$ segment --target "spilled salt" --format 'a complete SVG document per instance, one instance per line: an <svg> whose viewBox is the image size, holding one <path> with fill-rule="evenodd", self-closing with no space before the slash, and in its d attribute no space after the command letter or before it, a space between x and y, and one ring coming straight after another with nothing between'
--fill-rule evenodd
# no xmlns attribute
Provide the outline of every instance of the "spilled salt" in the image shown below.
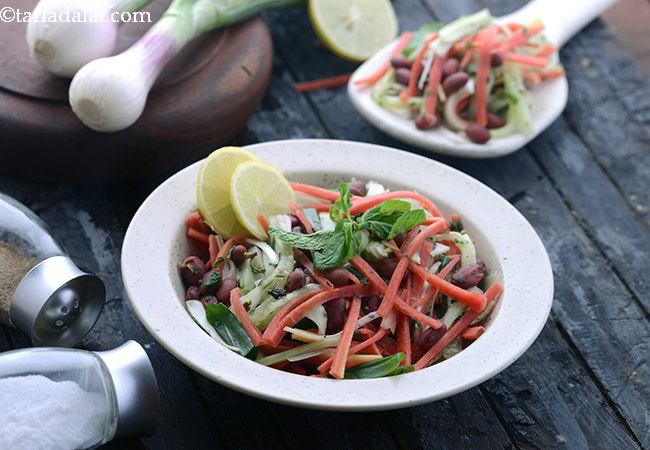
<svg viewBox="0 0 650 450"><path fill-rule="evenodd" d="M59 450L88 448L97 444L103 439L109 414L108 403L103 395L82 390L78 384L72 381L55 382L41 375L32 375L0 379L0 449L43 450L55 449Z"/></svg>

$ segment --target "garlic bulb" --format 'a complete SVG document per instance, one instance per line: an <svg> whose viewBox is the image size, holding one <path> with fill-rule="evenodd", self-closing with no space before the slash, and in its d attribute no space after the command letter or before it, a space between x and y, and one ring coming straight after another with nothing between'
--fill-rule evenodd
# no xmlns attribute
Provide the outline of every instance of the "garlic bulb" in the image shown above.
<svg viewBox="0 0 650 450"><path fill-rule="evenodd" d="M37 19L28 23L26 36L31 55L47 70L53 74L65 77L72 77L82 66L95 59L110 55L114 49L117 33L117 23L111 22L111 15L113 11L113 4L108 0L41 0L32 12L32 17ZM75 17L93 18L93 21L73 21ZM49 21L51 17L66 18L65 21Z"/></svg>

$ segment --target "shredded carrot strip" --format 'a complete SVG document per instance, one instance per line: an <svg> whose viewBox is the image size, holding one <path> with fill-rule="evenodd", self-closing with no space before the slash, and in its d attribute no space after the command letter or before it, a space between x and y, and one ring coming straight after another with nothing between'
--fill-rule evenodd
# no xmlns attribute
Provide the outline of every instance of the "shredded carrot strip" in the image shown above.
<svg viewBox="0 0 650 450"><path fill-rule="evenodd" d="M345 368L345 362L348 356L349 351L354 333L356 322L359 317L361 302L361 297L355 297L349 307L347 319L342 332L340 341L337 346L330 373L334 377L341 380L344 376Z"/></svg>
<svg viewBox="0 0 650 450"><path fill-rule="evenodd" d="M506 61L508 61L532 66L542 68L546 67L549 61L545 58L517 53L503 53L502 58Z"/></svg>
<svg viewBox="0 0 650 450"><path fill-rule="evenodd" d="M401 352L405 354L405 358L402 365L411 365L411 352L410 319L407 315L400 314L398 318L397 326L396 330L397 344L397 352Z"/></svg>
<svg viewBox="0 0 650 450"><path fill-rule="evenodd" d="M306 272L320 284L324 289L329 290L333 288L332 283L319 270L314 268L312 263L306 255L300 250L294 248L293 251L295 259L304 267Z"/></svg>
<svg viewBox="0 0 650 450"><path fill-rule="evenodd" d="M446 295L463 304L473 311L480 313L485 307L487 301L485 295L475 292L470 292L459 287L449 282L438 276L431 274L426 270L414 263L410 262L409 267L412 272L421 277L431 285Z"/></svg>
<svg viewBox="0 0 650 450"><path fill-rule="evenodd" d="M331 206L331 204L319 204L315 205L311 205L299 207L302 209L314 209L318 212L328 212Z"/></svg>
<svg viewBox="0 0 650 450"><path fill-rule="evenodd" d="M370 346L375 343L381 339L387 334L387 330L381 329L371 337L363 342L360 343L353 346L349 349L348 355L353 355ZM326 373L332 365L333 358L329 358L316 369L322 373Z"/></svg>
<svg viewBox="0 0 650 450"><path fill-rule="evenodd" d="M460 62L459 67L460 69L464 69L465 67L469 65L473 56L473 52L471 51L467 51L463 56L463 57Z"/></svg>
<svg viewBox="0 0 650 450"><path fill-rule="evenodd" d="M301 304L281 318L272 333L269 342L272 346L280 342L285 333L284 328L288 326L292 326L299 320L311 309L316 306L337 298L354 297L363 297L371 295L375 292L375 288L370 285L350 285L319 293Z"/></svg>
<svg viewBox="0 0 650 450"><path fill-rule="evenodd" d="M565 71L563 70L548 70L550 71L539 72L538 75L543 79L549 78L553 78L565 76Z"/></svg>
<svg viewBox="0 0 650 450"><path fill-rule="evenodd" d="M271 321L265 330L263 335L263 339L268 343L273 333L281 319L283 317L291 311L306 301L318 294L324 292L324 289L319 291L308 292L292 300L283 306L273 317Z"/></svg>
<svg viewBox="0 0 650 450"><path fill-rule="evenodd" d="M410 244L417 235L420 232L419 227L413 227L407 234L407 236L399 250L399 254L398 257L401 258L401 257L404 253Z"/></svg>
<svg viewBox="0 0 650 450"><path fill-rule="evenodd" d="M409 262L408 258L403 256L400 260L394 272L393 273L386 292L378 310L379 315L385 318L389 316L394 302L397 295L397 291L401 283Z"/></svg>
<svg viewBox="0 0 650 450"><path fill-rule="evenodd" d="M268 235L268 231L269 223L266 217L262 214L261 214L257 216L257 219L260 224L263 228L266 234L267 233Z"/></svg>
<svg viewBox="0 0 650 450"><path fill-rule="evenodd" d="M217 259L219 251L216 235L212 234L208 236L209 252L209 256L210 254L209 260L207 266L211 269L214 263Z"/></svg>
<svg viewBox="0 0 650 450"><path fill-rule="evenodd" d="M296 191L311 195L315 197L333 202L337 201L341 195L337 192L318 187L302 183L290 182L291 187Z"/></svg>
<svg viewBox="0 0 650 450"><path fill-rule="evenodd" d="M511 50L520 45L522 45L531 37L537 34L543 30L545 26L523 27L520 26L512 35L497 46L493 51L495 53L502 53L507 52Z"/></svg>
<svg viewBox="0 0 650 450"><path fill-rule="evenodd" d="M442 323L436 319L426 315L418 311L411 306L399 297L397 297L394 304L395 308L404 314L429 326L435 329L439 329L442 325Z"/></svg>
<svg viewBox="0 0 650 450"><path fill-rule="evenodd" d="M410 198L416 200L421 203L423 207L436 217L442 217L442 214L437 207L431 200L420 194L410 191L394 191L361 198L358 201L353 199L351 207L349 211L351 215L355 215L364 212L382 202L389 199L402 198Z"/></svg>
<svg viewBox="0 0 650 450"><path fill-rule="evenodd" d="M425 105L427 114L431 117L435 117L435 113L438 96L438 87L441 80L443 61L444 58L440 56L436 56L429 74L429 81L426 94Z"/></svg>
<svg viewBox="0 0 650 450"><path fill-rule="evenodd" d="M372 86L378 81L387 73L391 66L390 59L389 59L374 73L368 77L355 81L355 85L361 85ZM414 34L408 32L402 34L398 43L395 48L392 52L390 58L398 56L408 44L411 40Z"/></svg>
<svg viewBox="0 0 650 450"><path fill-rule="evenodd" d="M460 260L460 256L456 255L456 256L451 257L451 261L442 269L438 275L440 278L444 279L450 274L454 267ZM426 306L431 300L436 298L439 290L431 286L430 289L426 296L425 295L417 306L422 307Z"/></svg>
<svg viewBox="0 0 650 450"><path fill-rule="evenodd" d="M303 82L294 84L294 89L299 92L307 92L320 89L338 87L346 84L351 77L353 73L348 73L342 75L324 78L307 82Z"/></svg>
<svg viewBox="0 0 650 450"><path fill-rule="evenodd" d="M489 73L491 66L491 49L494 37L497 31L497 27L487 27L479 32L477 39L481 44L479 51L479 59L476 77L476 92L475 96L476 104L476 123L484 127L487 125L487 85Z"/></svg>
<svg viewBox="0 0 650 450"><path fill-rule="evenodd" d="M234 288L230 294L230 300L237 318L251 339L254 345L257 346L264 345L265 342L260 332L251 320L240 299L240 288Z"/></svg>
<svg viewBox="0 0 650 450"><path fill-rule="evenodd" d="M482 326L476 326L474 327L470 327L465 330L461 335L463 339L470 340L475 340L479 337L485 332L485 328Z"/></svg>
<svg viewBox="0 0 650 450"><path fill-rule="evenodd" d="M422 71L422 61L425 54L428 48L425 44L421 50L418 54L411 70L408 87L406 92L403 101L408 98L416 96L417 92L417 83Z"/></svg>
<svg viewBox="0 0 650 450"><path fill-rule="evenodd" d="M448 345L465 330L478 315L479 313L472 311L467 311L427 352L416 362L414 366L415 370L419 370L425 367ZM489 301L493 301L503 290L503 288L499 283L495 283L486 291L486 296Z"/></svg>
<svg viewBox="0 0 650 450"><path fill-rule="evenodd" d="M313 233L313 228L310 222L298 207L298 206L292 203L288 205L293 214L295 215L304 227L308 235Z"/></svg>
<svg viewBox="0 0 650 450"><path fill-rule="evenodd" d="M410 258L412 256L418 251L426 239L434 235L442 232L447 230L448 228L447 224L445 220L440 220L430 225L414 237L412 241L408 246L405 252L406 256Z"/></svg>
<svg viewBox="0 0 650 450"><path fill-rule="evenodd" d="M185 222L188 227L196 229L198 231L208 234L212 233L212 229L206 224L203 218L200 213L197 211L188 216L185 220Z"/></svg>
<svg viewBox="0 0 650 450"><path fill-rule="evenodd" d="M547 58L551 55L556 51L556 48L552 45L544 45L540 51L535 55L538 57Z"/></svg>
<svg viewBox="0 0 650 450"><path fill-rule="evenodd" d="M360 256L356 256L349 261L356 269L368 279L369 283L377 289L380 294L385 294L387 287L383 280L372 267L372 266Z"/></svg>
<svg viewBox="0 0 650 450"><path fill-rule="evenodd" d="M194 228L187 228L187 236L194 239L204 243L209 244L209 235L200 231L199 231Z"/></svg>

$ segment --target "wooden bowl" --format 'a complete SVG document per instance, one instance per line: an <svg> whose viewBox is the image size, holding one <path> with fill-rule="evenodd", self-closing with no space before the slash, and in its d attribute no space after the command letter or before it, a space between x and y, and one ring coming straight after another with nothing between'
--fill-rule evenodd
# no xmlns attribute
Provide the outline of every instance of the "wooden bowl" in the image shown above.
<svg viewBox="0 0 650 450"><path fill-rule="evenodd" d="M165 70L151 92L144 113L135 125L119 133L97 133L85 127L72 112L67 99L69 80L52 76L30 57L25 38L26 23L11 22L1 24L0 34L3 50L0 54L0 147L4 151L0 174L46 182L98 183L133 180L165 173L202 157L229 140L242 129L261 101L270 78L273 50L269 30L259 17L237 25L209 33L190 43ZM139 38L152 24L148 23L130 23L121 25L116 52L124 50ZM30 12L38 0L6 0L7 6ZM154 22L170 4L168 0L152 3L148 9Z"/></svg>

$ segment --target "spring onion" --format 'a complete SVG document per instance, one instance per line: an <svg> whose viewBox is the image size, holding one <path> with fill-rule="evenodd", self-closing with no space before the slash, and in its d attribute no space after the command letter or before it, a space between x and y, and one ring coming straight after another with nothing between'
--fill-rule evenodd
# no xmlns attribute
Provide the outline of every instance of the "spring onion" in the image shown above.
<svg viewBox="0 0 650 450"><path fill-rule="evenodd" d="M149 91L161 72L172 58L179 53L188 42L205 32L238 22L266 9L299 4L305 0L174 0L158 22L138 41L123 53L111 57L94 60L80 69L75 76L70 87L69 100L74 112L85 125L98 132L116 132L127 128L136 122L143 112Z"/></svg>
<svg viewBox="0 0 650 450"><path fill-rule="evenodd" d="M31 14L32 19L28 22L26 38L30 53L45 69L56 75L70 78L84 65L96 59L108 56L112 53L116 42L120 13L128 13L138 10L152 0L41 0Z"/></svg>

